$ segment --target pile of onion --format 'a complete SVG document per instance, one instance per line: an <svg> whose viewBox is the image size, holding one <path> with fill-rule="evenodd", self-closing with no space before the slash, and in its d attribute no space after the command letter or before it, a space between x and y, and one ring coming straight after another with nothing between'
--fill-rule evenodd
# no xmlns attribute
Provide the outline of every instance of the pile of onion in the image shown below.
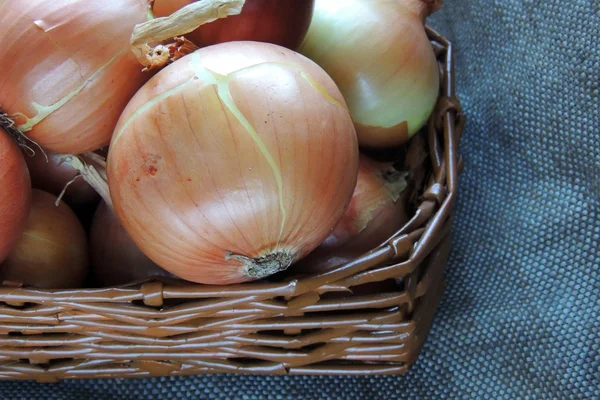
<svg viewBox="0 0 600 400"><path fill-rule="evenodd" d="M27 224L22 234L16 236L18 241L12 252L0 266L0 281L8 281L17 282L41 288L73 288L82 287L87 273L88 261L87 242L86 233L77 217L64 202L56 206L57 197L48 193L36 189L32 191L31 211L28 217Z"/></svg>
<svg viewBox="0 0 600 400"><path fill-rule="evenodd" d="M147 12L147 0L72 0L68 1L26 0L5 0L0 3L0 36L3 42L0 51L0 107L15 123L15 127L48 151L77 154L94 150L108 144L118 118L128 101L151 75L142 73L140 65L130 48L129 40L135 25L146 20Z"/></svg>
<svg viewBox="0 0 600 400"><path fill-rule="evenodd" d="M361 154L359 168L357 184L350 205L337 226L315 251L295 265L289 272L296 274L318 273L325 272L343 264L349 262L383 243L403 227L408 220L406 212L406 202L409 191L405 190L406 186L405 173L397 170L392 164L377 162Z"/></svg>
<svg viewBox="0 0 600 400"><path fill-rule="evenodd" d="M31 186L30 179L26 163L21 152L10 136L4 130L0 128L0 263L4 260L15 245L25 227L29 213L31 200Z"/></svg>
<svg viewBox="0 0 600 400"><path fill-rule="evenodd" d="M337 84L342 92L352 114L360 144L367 147L391 147L404 143L423 126L434 108L439 93L439 67L424 28L424 19L442 5L440 0L316 0L314 14L309 30L299 50L324 68Z"/></svg>
<svg viewBox="0 0 600 400"><path fill-rule="evenodd" d="M185 36L200 47L231 41L257 41L277 44L294 50L303 39L308 29L312 16L314 0L294 0L290 1L274 0L246 0L242 10L241 14L218 20L201 26ZM153 7L154 14L158 17L169 15L184 6L196 0L155 0Z"/></svg>
<svg viewBox="0 0 600 400"><path fill-rule="evenodd" d="M159 267L140 251L125 230L117 217L103 201L98 207L94 216L90 234L90 245L91 263L96 283L100 286L111 286L125 284L158 276L174 277L171 274Z"/></svg>
<svg viewBox="0 0 600 400"><path fill-rule="evenodd" d="M203 48L171 64L154 76L133 98L121 116L112 139L108 161L108 182L115 211L132 239L147 256L162 267L184 279L200 283L225 284L259 279L284 269L316 248L337 224L349 203L357 179L358 147L353 123L341 93L328 75L312 61L297 53L276 45L256 42L229 42Z"/></svg>

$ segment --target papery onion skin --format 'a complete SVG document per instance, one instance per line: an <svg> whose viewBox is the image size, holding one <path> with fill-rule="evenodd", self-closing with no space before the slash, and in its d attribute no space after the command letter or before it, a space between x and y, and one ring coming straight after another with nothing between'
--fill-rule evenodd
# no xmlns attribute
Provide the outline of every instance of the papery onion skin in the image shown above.
<svg viewBox="0 0 600 400"><path fill-rule="evenodd" d="M200 283L227 284L259 279L283 269L315 248L330 232L341 217L350 200L357 176L358 146L351 118L337 87L321 68L301 55L276 45L254 42L229 42L201 49L165 68L137 93L125 110L113 136L108 162L108 181L115 210L130 235L143 252L160 266L184 279Z"/></svg>
<svg viewBox="0 0 600 400"><path fill-rule="evenodd" d="M12 249L13 249L26 225L31 203L31 183L27 167L21 151L11 138L4 130L0 128L0 263L4 260Z"/></svg>
<svg viewBox="0 0 600 400"><path fill-rule="evenodd" d="M103 201L96 210L90 232L90 244L91 264L96 284L103 287L120 285L153 277L163 276L174 278L171 274L159 267L141 252L127 233L116 215Z"/></svg>
<svg viewBox="0 0 600 400"><path fill-rule="evenodd" d="M315 0L295 0L291 1L271 0L246 0L240 15L232 16L203 25L194 31L186 35L192 42L201 47L231 41L258 41L272 43L292 49L296 49L306 34L311 20ZM171 14L184 6L193 2L193 0L155 0L153 10L157 17L166 16Z"/></svg>
<svg viewBox="0 0 600 400"><path fill-rule="evenodd" d="M357 184L350 204L340 222L328 237L309 255L290 268L290 273L307 274L325 272L349 262L383 243L404 226L408 220L406 199L410 193L406 188L406 182L402 173L394 169L390 163L379 163L361 154Z"/></svg>
<svg viewBox="0 0 600 400"><path fill-rule="evenodd" d="M361 146L377 148L382 147L391 147L404 143L423 126L434 108L439 92L439 66L424 28L424 17L438 6L441 0L430 1L422 0L316 0L313 20L299 51L321 65L335 81L343 94L353 117Z"/></svg>
<svg viewBox="0 0 600 400"><path fill-rule="evenodd" d="M99 201L100 197L96 191L81 177L73 180L78 174L76 170L66 163L63 162L65 156L56 153L50 152L43 153L39 151L32 156L25 157L29 170L33 187L45 191L54 195L59 196L63 191L67 187L62 198L71 208L76 208L88 205L93 205Z"/></svg>
<svg viewBox="0 0 600 400"><path fill-rule="evenodd" d="M5 0L0 5L0 35L3 39L0 51L0 108L14 119L18 128L44 148L55 152L78 154L96 149L108 144L119 115L129 100L150 76L141 72L141 67L129 47L129 40L135 24L145 21L147 10L145 0L85 0L57 1L35 0Z"/></svg>
<svg viewBox="0 0 600 400"><path fill-rule="evenodd" d="M8 281L17 282L41 288L50 288L57 289L82 287L87 273L88 263L87 238L86 233L73 211L64 202L56 206L56 196L34 189L32 193L32 203L27 225L16 246L5 261L0 266L0 281Z"/></svg>

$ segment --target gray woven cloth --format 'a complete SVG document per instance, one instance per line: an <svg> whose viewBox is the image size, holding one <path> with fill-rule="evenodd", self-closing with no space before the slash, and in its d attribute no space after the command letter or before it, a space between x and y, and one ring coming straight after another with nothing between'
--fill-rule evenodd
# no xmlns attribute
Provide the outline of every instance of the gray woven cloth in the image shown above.
<svg viewBox="0 0 600 400"><path fill-rule="evenodd" d="M264 377L223 375L156 379L71 381L52 384L10 382L0 383L0 399L265 399L469 399L473 398L600 399L600 39L600 1L596 0L446 0L445 6L431 23L455 44L459 94L469 119L461 148L467 167L461 178L452 257L446 274L447 288L431 332L418 361L409 374L399 377Z"/></svg>

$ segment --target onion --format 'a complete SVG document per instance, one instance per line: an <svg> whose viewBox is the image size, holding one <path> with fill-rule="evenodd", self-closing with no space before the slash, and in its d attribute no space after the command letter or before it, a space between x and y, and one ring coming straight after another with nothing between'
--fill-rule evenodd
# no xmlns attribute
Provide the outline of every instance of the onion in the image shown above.
<svg viewBox="0 0 600 400"><path fill-rule="evenodd" d="M93 150L108 144L118 118L128 101L150 76L141 72L141 67L128 44L135 24L145 21L147 13L147 2L143 0L80 0L58 1L36 0L5 0L0 3L0 36L2 40L0 51L0 106L15 122L18 129L44 148L57 152L77 154Z"/></svg>
<svg viewBox="0 0 600 400"><path fill-rule="evenodd" d="M160 266L184 279L200 283L225 284L259 279L284 269L314 249L331 231L343 214L350 200L357 179L358 147L352 121L339 90L323 70L301 55L280 46L256 42L228 42L198 50L163 69L136 94L123 113L115 131L109 152L107 171L111 197L116 212L129 234L144 253Z"/></svg>
<svg viewBox="0 0 600 400"><path fill-rule="evenodd" d="M30 207L31 199L31 185L28 170L22 154L17 146L4 130L0 129L0 263L4 260L15 245L26 225Z"/></svg>
<svg viewBox="0 0 600 400"><path fill-rule="evenodd" d="M395 169L390 163L379 163L361 154L359 168L357 184L350 204L344 215L334 230L317 249L289 270L293 273L315 273L324 272L351 261L381 244L387 240L402 227L408 220L406 209L406 197L410 192L405 190L406 186L405 174Z"/></svg>
<svg viewBox="0 0 600 400"><path fill-rule="evenodd" d="M99 201L100 196L84 179L80 178L75 179L79 172L63 160L66 156L59 154L47 152L46 156L41 152L37 152L33 157L26 157L27 163L31 177L33 187L50 193L60 197L64 189L64 194L62 200L66 201L71 207L76 208L87 205L91 205Z"/></svg>
<svg viewBox="0 0 600 400"><path fill-rule="evenodd" d="M308 29L313 12L314 0L295 0L291 1L271 0L246 0L241 14L218 20L202 26L187 35L190 40L201 47L224 42L249 40L273 43L294 49L300 44ZM156 16L162 16L169 15L178 9L195 0L155 0L153 10Z"/></svg>
<svg viewBox="0 0 600 400"><path fill-rule="evenodd" d="M174 277L172 275L155 264L140 251L122 226L119 219L103 201L96 210L90 233L90 242L91 262L96 282L99 286L113 286L141 280L154 276L163 276Z"/></svg>
<svg viewBox="0 0 600 400"><path fill-rule="evenodd" d="M361 145L368 147L390 147L404 143L425 124L436 103L439 90L439 67L424 28L425 17L442 5L440 0L316 0L313 20L299 51L321 65L338 85L350 109Z"/></svg>
<svg viewBox="0 0 600 400"><path fill-rule="evenodd" d="M63 202L56 206L56 196L34 189L32 193L32 199L31 210L26 227L15 248L0 267L0 280L18 282L41 288L74 288L82 286L86 276L88 264L87 239L84 229L71 209Z"/></svg>

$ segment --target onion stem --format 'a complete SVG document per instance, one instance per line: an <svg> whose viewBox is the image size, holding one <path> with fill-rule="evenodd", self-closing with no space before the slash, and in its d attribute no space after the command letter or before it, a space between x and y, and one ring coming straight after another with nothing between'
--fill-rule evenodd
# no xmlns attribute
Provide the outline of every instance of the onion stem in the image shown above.
<svg viewBox="0 0 600 400"><path fill-rule="evenodd" d="M136 25L132 34L130 41L132 50L141 64L149 70L152 64L149 60L149 55L154 53L154 48L150 45L158 43L192 32L200 26L218 19L233 15L237 15L241 13L245 0L205 0L192 3L182 8L169 16L151 19L143 23Z"/></svg>
<svg viewBox="0 0 600 400"><path fill-rule="evenodd" d="M110 208L113 209L112 199L111 199L107 180L106 169L106 162L103 157L95 153L85 153L81 155L64 155L64 162L79 172L80 176L95 189Z"/></svg>

